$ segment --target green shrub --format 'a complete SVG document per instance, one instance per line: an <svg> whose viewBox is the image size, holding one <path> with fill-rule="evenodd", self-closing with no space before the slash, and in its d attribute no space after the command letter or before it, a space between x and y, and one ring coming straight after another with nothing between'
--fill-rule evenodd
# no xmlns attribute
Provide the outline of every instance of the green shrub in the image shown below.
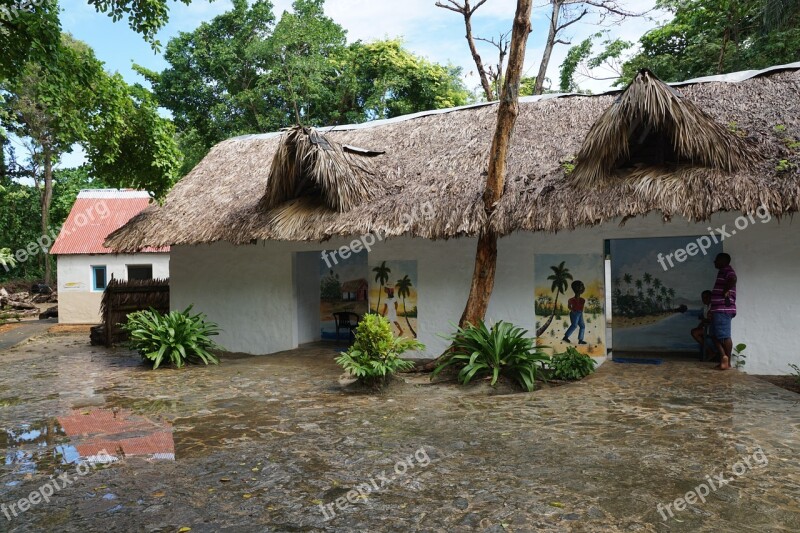
<svg viewBox="0 0 800 533"><path fill-rule="evenodd" d="M550 363L551 371L550 377L554 379L565 380L579 380L594 372L596 363L594 359L587 355L580 353L575 347L570 347L564 352L553 356Z"/></svg>
<svg viewBox="0 0 800 533"><path fill-rule="evenodd" d="M746 364L746 355L744 352L747 346L743 343L741 343L736 345L733 349L732 356L732 361L728 361L736 368L743 368Z"/></svg>
<svg viewBox="0 0 800 533"><path fill-rule="evenodd" d="M410 350L424 350L424 345L415 340L395 336L387 319L381 315L369 313L363 316L356 329L354 344L346 351L336 358L336 362L346 371L359 380L362 384L379 387L385 384L386 380L398 371L408 370L414 367L413 361L402 359L399 355Z"/></svg>
<svg viewBox="0 0 800 533"><path fill-rule="evenodd" d="M501 374L515 380L528 392L534 389L537 369L541 367L541 363L550 359L536 346L534 339L527 337L527 331L508 322L500 321L488 329L482 320L477 326L471 325L465 328L458 328L454 334L447 338L451 343L452 355L433 371L432 378L445 368L452 365L460 367L457 379L463 384L467 384L474 378L490 376L493 387Z"/></svg>
<svg viewBox="0 0 800 533"><path fill-rule="evenodd" d="M152 309L130 314L126 323L121 326L129 335L129 348L137 351L157 369L164 360L179 368L187 362L193 363L218 364L220 360L208 350L221 349L210 337L218 335L219 331L217 324L207 321L205 314L190 315L192 305L182 312L174 311L163 315Z"/></svg>

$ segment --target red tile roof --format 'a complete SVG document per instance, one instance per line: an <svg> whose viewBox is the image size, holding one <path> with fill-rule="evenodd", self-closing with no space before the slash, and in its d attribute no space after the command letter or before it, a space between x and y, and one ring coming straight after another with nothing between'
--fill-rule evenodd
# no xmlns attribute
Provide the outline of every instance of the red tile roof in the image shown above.
<svg viewBox="0 0 800 533"><path fill-rule="evenodd" d="M85 190L80 192L55 242L50 250L50 254L109 254L115 252L103 246L103 242L110 233L121 227L150 204L150 197L146 192L130 190ZM149 247L141 252L169 252L169 247L155 249Z"/></svg>

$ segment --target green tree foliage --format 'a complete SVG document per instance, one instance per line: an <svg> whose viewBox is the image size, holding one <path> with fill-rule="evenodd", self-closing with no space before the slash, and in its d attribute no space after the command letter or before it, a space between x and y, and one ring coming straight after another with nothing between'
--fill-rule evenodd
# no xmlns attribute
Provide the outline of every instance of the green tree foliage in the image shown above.
<svg viewBox="0 0 800 533"><path fill-rule="evenodd" d="M61 38L61 27L58 2L54 0L44 0L24 2L17 0L0 0L0 48L3 52L0 56L0 80L13 80L19 75L26 64L31 61L40 65L52 65L57 62ZM126 19L130 28L143 36L146 41L150 42L156 51L160 46L154 35L167 23L169 15L169 0L88 0L89 5L93 6L98 13L104 13L115 21ZM191 0L179 0L188 5Z"/></svg>
<svg viewBox="0 0 800 533"><path fill-rule="evenodd" d="M649 68L665 81L679 81L696 77L759 68L800 60L800 0L660 0L657 5L674 13L674 17L670 22L645 34L640 40L638 53L624 64L622 76L618 83L626 83L633 79L640 68Z"/></svg>
<svg viewBox="0 0 800 533"><path fill-rule="evenodd" d="M193 32L181 34L167 44L165 58L170 66L160 73L135 67L151 84L159 104L172 112L185 158L183 171L190 169L216 143L235 135L274 131L298 122L312 126L360 122L429 109L467 104L469 94L460 80L460 72L456 67L433 64L408 52L398 40L346 43L344 29L323 14L323 0L296 0L292 12L285 12L277 23L270 2L259 0L249 6L245 0L234 0L233 9L200 26Z"/></svg>
<svg viewBox="0 0 800 533"><path fill-rule="evenodd" d="M53 62L42 64L30 60L15 78L0 82L0 92L6 95L0 119L0 125L28 147L24 168L16 175L32 179L40 193L41 213L40 235L50 234L50 210L53 194L53 170L63 155L79 143L86 150L92 174L110 185L121 187L134 187L150 191L157 197L164 196L178 175L180 157L172 124L158 114L155 100L144 88L128 86L119 74L109 75L86 44L63 34ZM50 263L45 263L45 282L50 284Z"/></svg>

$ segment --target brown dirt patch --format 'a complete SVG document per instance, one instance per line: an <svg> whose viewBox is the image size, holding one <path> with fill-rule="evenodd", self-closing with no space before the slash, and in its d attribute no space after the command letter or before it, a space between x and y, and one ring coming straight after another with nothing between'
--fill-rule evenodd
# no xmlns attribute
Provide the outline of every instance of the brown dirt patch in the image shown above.
<svg viewBox="0 0 800 533"><path fill-rule="evenodd" d="M769 382L777 386L796 393L800 394L800 386L794 376L786 375L759 375L758 378Z"/></svg>
<svg viewBox="0 0 800 533"><path fill-rule="evenodd" d="M0 334L5 333L18 327L22 324L19 323L11 323L7 324L4 324L0 325Z"/></svg>
<svg viewBox="0 0 800 533"><path fill-rule="evenodd" d="M84 333L88 336L91 328L95 325L89 324L57 324L48 329L48 333L53 334L63 334Z"/></svg>

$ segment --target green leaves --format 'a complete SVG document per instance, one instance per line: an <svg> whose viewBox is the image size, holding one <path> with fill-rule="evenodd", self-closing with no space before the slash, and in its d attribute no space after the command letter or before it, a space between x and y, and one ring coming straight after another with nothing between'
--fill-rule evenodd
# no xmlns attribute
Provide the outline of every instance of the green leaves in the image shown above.
<svg viewBox="0 0 800 533"><path fill-rule="evenodd" d="M385 384L386 378L394 374L398 371L408 370L414 367L414 362L400 358L401 354L407 351L425 349L424 345L413 339L395 337L391 331L391 327L387 319L380 315L370 313L363 316L356 330L354 344L345 352L335 359L342 368L364 384L379 387Z"/></svg>
<svg viewBox="0 0 800 533"><path fill-rule="evenodd" d="M223 349L210 338L219 334L219 328L215 323L206 321L205 315L201 313L191 315L191 306L182 312L172 311L164 316L154 310L141 311L128 315L128 321L121 326L128 334L130 348L137 351L157 369L165 360L179 369L187 362L193 363L218 364L220 360L209 351Z"/></svg>
<svg viewBox="0 0 800 533"><path fill-rule="evenodd" d="M494 386L502 373L515 380L528 392L534 390L536 373L543 363L550 359L535 345L535 341L527 336L527 331L508 322L500 321L488 329L482 320L477 326L471 325L465 328L458 327L456 332L450 337L452 355L432 373L432 379L448 366L459 366L458 380L463 384L467 384L476 377L491 376L490 384Z"/></svg>
<svg viewBox="0 0 800 533"><path fill-rule="evenodd" d="M567 351L553 356L549 365L551 369L550 377L554 379L571 381L575 380L579 380L594 372L596 363L594 359L587 355L580 353L575 347L569 347Z"/></svg>
<svg viewBox="0 0 800 533"><path fill-rule="evenodd" d="M681 81L696 77L763 67L796 61L800 43L800 2L792 0L663 0L660 6L674 12L674 19L646 34L639 41L640 52L624 64L622 83L630 82L640 68L649 68L664 81Z"/></svg>

